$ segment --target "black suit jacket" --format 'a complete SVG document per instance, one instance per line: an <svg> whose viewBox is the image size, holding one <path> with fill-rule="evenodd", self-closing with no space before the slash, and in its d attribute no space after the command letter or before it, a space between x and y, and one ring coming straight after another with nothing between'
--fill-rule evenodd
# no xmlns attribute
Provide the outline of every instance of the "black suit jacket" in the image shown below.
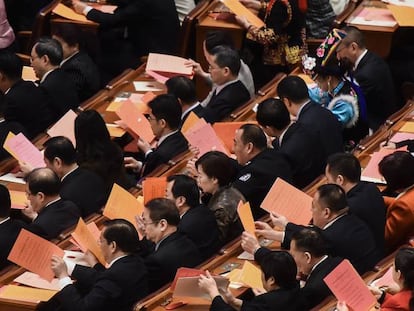
<svg viewBox="0 0 414 311"><path fill-rule="evenodd" d="M79 208L83 217L99 211L105 204L107 198L103 181L99 176L91 171L82 168L78 168L63 178L60 195L62 199L71 201L76 204Z"/></svg>
<svg viewBox="0 0 414 311"><path fill-rule="evenodd" d="M61 68L70 78L74 82L80 102L82 102L94 95L99 89L100 83L100 79L98 69L95 64L89 56L89 55L81 51L80 51L62 64Z"/></svg>
<svg viewBox="0 0 414 311"><path fill-rule="evenodd" d="M64 115L69 109L76 109L79 105L79 101L74 83L68 75L61 69L57 68L48 74L46 78L39 86L43 91L47 97L49 106L52 112L54 122Z"/></svg>
<svg viewBox="0 0 414 311"><path fill-rule="evenodd" d="M154 170L159 166L166 163L174 157L187 150L188 150L188 143L186 139L180 131L179 131L169 136L156 148L145 158L144 162L144 166L142 170L142 176L146 176Z"/></svg>
<svg viewBox="0 0 414 311"><path fill-rule="evenodd" d="M348 190L347 197L348 205L351 212L365 222L371 231L382 256L385 255L385 244L384 240L386 216L386 207L382 195L375 184L366 182L360 182L349 191Z"/></svg>
<svg viewBox="0 0 414 311"><path fill-rule="evenodd" d="M324 147L325 159L330 155L342 151L342 128L340 123L331 111L313 102L308 102L302 109L299 115L297 122L303 125L306 130L314 132L317 136Z"/></svg>
<svg viewBox="0 0 414 311"><path fill-rule="evenodd" d="M359 273L362 274L370 270L382 259L381 254L381 250L378 249L372 234L367 225L357 217L351 214L345 214L344 216L340 217L327 228L321 231L327 243L329 254L333 256L349 259L352 264ZM289 248L289 247L292 234L298 230L300 230L305 227L291 223L288 223L285 230L285 237L281 247Z"/></svg>
<svg viewBox="0 0 414 311"><path fill-rule="evenodd" d="M94 310L109 311L117 310L120 311L129 311L136 302L148 295L147 272L145 266L141 258L136 255L129 255L118 260L109 268L105 269L102 265L98 264L93 268L77 265L76 266L71 276L77 280L75 284L67 286L54 296L52 300L58 301L62 310L69 311L69 310L86 311Z"/></svg>
<svg viewBox="0 0 414 311"><path fill-rule="evenodd" d="M365 96L367 107L369 126L375 130L384 122L389 115L393 113L396 109L395 90L391 72L386 62L382 58L371 52L369 50L361 60L353 74L356 81L360 86Z"/></svg>
<svg viewBox="0 0 414 311"><path fill-rule="evenodd" d="M291 172L290 165L282 154L272 149L267 149L261 152L244 166L240 168L236 178L232 185L239 190L250 204L255 220L266 214L264 210L259 207L278 176L286 181L291 182Z"/></svg>
<svg viewBox="0 0 414 311"><path fill-rule="evenodd" d="M11 132L17 135L17 134L21 133L21 132L25 134L25 130L22 125L16 122L11 122L4 120L0 122L0 142L1 146L3 146L5 140L9 132ZM2 160L10 157L11 155L2 147L0 149L0 160Z"/></svg>
<svg viewBox="0 0 414 311"><path fill-rule="evenodd" d="M7 259L8 255L14 244L21 229L24 228L24 224L19 221L14 220L10 219L0 225L0 270L6 267L9 263Z"/></svg>
<svg viewBox="0 0 414 311"><path fill-rule="evenodd" d="M218 226L214 215L210 209L203 205L199 205L188 210L182 217L178 227L178 231L186 235L191 240L192 240L199 250L203 260L205 260L213 256L220 246Z"/></svg>
<svg viewBox="0 0 414 311"><path fill-rule="evenodd" d="M284 134L280 145L279 140L275 139L273 146L277 150L284 154L291 165L294 185L300 188L305 187L323 173L325 161L323 151L323 146L314 133L310 132L299 123L293 123Z"/></svg>
<svg viewBox="0 0 414 311"><path fill-rule="evenodd" d="M235 109L239 107L245 103L250 99L250 95L248 91L241 81L237 80L236 82L230 84L225 87L217 94L212 96L212 97L205 108L204 117L208 123L213 123L219 121L230 115Z"/></svg>
<svg viewBox="0 0 414 311"><path fill-rule="evenodd" d="M292 311L304 311L304 305L303 301L299 295L299 288L295 288L293 289L281 289L273 290L263 294L256 296L250 301L244 300L241 307L240 311L271 311L275 310ZM216 296L213 300L209 311L233 311L236 310L226 303L221 296Z"/></svg>
<svg viewBox="0 0 414 311"><path fill-rule="evenodd" d="M157 290L164 285L173 280L178 268L183 267L194 267L201 263L202 259L198 250L194 243L184 235L178 232L175 232L170 235L160 242L158 249L151 251L145 256L144 261L148 271L148 279L150 292ZM141 245L145 248L146 248L146 245Z"/></svg>
<svg viewBox="0 0 414 311"><path fill-rule="evenodd" d="M36 219L29 225L28 230L46 239L53 239L57 237L61 232L70 227L75 225L78 221L81 215L79 208L71 201L66 201L61 199L43 208L39 213Z"/></svg>
<svg viewBox="0 0 414 311"><path fill-rule="evenodd" d="M197 106L196 106L192 109L188 111L186 111L186 113L182 118L180 125L180 129L186 120L189 116L191 112L194 112L199 118L203 118L204 116L204 106L203 108L199 102Z"/></svg>
<svg viewBox="0 0 414 311"><path fill-rule="evenodd" d="M5 96L4 116L7 121L14 121L19 123L24 126L29 139L31 139L43 131L52 124L53 120L51 111L47 104L47 98L45 95L33 82L29 81L19 80L10 89Z"/></svg>

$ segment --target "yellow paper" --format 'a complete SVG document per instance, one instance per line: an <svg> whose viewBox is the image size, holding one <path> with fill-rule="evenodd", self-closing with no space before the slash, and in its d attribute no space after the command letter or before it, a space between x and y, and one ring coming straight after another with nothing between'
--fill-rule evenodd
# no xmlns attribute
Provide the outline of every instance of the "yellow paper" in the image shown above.
<svg viewBox="0 0 414 311"><path fill-rule="evenodd" d="M406 122L399 130L399 132L407 132L414 133L414 122Z"/></svg>
<svg viewBox="0 0 414 311"><path fill-rule="evenodd" d="M42 289L33 288L22 286L10 285L6 285L5 288L0 291L0 298L6 299L35 302L47 301L53 296L57 293L57 291Z"/></svg>
<svg viewBox="0 0 414 311"><path fill-rule="evenodd" d="M183 134L185 133L197 123L200 119L192 110L186 119L181 129L181 131Z"/></svg>
<svg viewBox="0 0 414 311"><path fill-rule="evenodd" d="M84 15L76 13L74 10L60 3L53 9L53 13L54 13L63 17L67 19L84 22L91 23Z"/></svg>
<svg viewBox="0 0 414 311"><path fill-rule="evenodd" d="M112 101L108 106L106 109L106 111L113 112L115 112L120 109L121 105L122 105L122 101Z"/></svg>
<svg viewBox="0 0 414 311"><path fill-rule="evenodd" d="M245 261L239 277L239 283L242 283L247 286L251 288L259 289L264 290L262 281L261 277L262 273L260 269L253 264L248 261Z"/></svg>
<svg viewBox="0 0 414 311"><path fill-rule="evenodd" d="M258 28L261 28L265 26L265 23L242 4L237 0L221 0L222 3L232 11L235 15L239 16L243 16L254 26Z"/></svg>
<svg viewBox="0 0 414 311"><path fill-rule="evenodd" d="M30 81L36 81L37 79L36 75L34 71L33 67L27 66L23 66L22 77L23 80Z"/></svg>
<svg viewBox="0 0 414 311"><path fill-rule="evenodd" d="M125 130L120 127L116 125L110 124L106 124L106 126L108 130L111 137L119 137L123 136L126 132Z"/></svg>
<svg viewBox="0 0 414 311"><path fill-rule="evenodd" d="M255 235L255 227L254 220L252 214L251 208L249 202L244 203L240 200L237 210L240 219L244 228L244 230L254 235Z"/></svg>
<svg viewBox="0 0 414 311"><path fill-rule="evenodd" d="M11 200L12 208L17 209L23 209L25 208L27 204L26 204L28 200L25 192L21 191L10 190L10 196Z"/></svg>
<svg viewBox="0 0 414 311"><path fill-rule="evenodd" d="M17 159L18 157L18 155L14 152L9 147L7 142L12 138L17 135L13 134L15 133L9 132L5 139L3 144L3 148L10 154L11 154L13 158Z"/></svg>
<svg viewBox="0 0 414 311"><path fill-rule="evenodd" d="M414 8L406 6L388 5L387 6L388 8L401 27L410 27L414 26Z"/></svg>

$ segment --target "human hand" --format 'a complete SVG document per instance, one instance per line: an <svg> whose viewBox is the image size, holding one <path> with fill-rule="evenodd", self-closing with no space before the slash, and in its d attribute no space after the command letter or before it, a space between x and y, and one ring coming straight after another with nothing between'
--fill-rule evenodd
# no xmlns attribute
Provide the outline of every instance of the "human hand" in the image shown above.
<svg viewBox="0 0 414 311"><path fill-rule="evenodd" d="M209 272L210 271L206 271L206 275L200 275L200 277L198 281L198 284L200 288L208 293L212 299L220 294L219 293L217 286L217 285L214 279Z"/></svg>
<svg viewBox="0 0 414 311"><path fill-rule="evenodd" d="M142 216L137 215L136 214L135 219L137 225L137 229L141 237L144 237L145 235L145 224L144 220Z"/></svg>
<svg viewBox="0 0 414 311"><path fill-rule="evenodd" d="M150 144L145 140L140 137L139 139L138 137L137 143L138 149L142 151L143 153L147 153L147 152L152 149L151 148Z"/></svg>
<svg viewBox="0 0 414 311"><path fill-rule="evenodd" d="M368 286L368 288L372 294L376 297L377 301L382 295L383 291L379 288L375 286L370 286L372 285Z"/></svg>
<svg viewBox="0 0 414 311"><path fill-rule="evenodd" d="M396 149L396 144L390 141L386 142L388 141L384 141L380 143L380 147L387 149Z"/></svg>
<svg viewBox="0 0 414 311"><path fill-rule="evenodd" d="M252 290L255 296L256 296L266 293L266 290L257 288L252 288Z"/></svg>
<svg viewBox="0 0 414 311"><path fill-rule="evenodd" d="M87 263L92 267L93 267L99 262L95 255L90 251L88 249L84 255L84 258Z"/></svg>
<svg viewBox="0 0 414 311"><path fill-rule="evenodd" d="M197 160L197 158L195 157L189 160L188 161L186 165L186 170L187 175L188 175L194 178L197 178L198 174L198 172L196 168L195 164Z"/></svg>
<svg viewBox="0 0 414 311"><path fill-rule="evenodd" d="M256 229L255 233L269 240L281 241L282 239L282 232L278 231L275 231L270 225L264 222L258 221L255 222Z"/></svg>
<svg viewBox="0 0 414 311"><path fill-rule="evenodd" d="M201 64L191 59L189 59L184 62L184 66L188 67L192 67L194 74L198 76L204 77L210 75L206 72L205 72L201 66Z"/></svg>
<svg viewBox="0 0 414 311"><path fill-rule="evenodd" d="M23 178L27 176L33 169L33 167L29 164L25 162L20 162L20 161L18 162L19 166L19 172L18 172L14 175L17 177Z"/></svg>
<svg viewBox="0 0 414 311"><path fill-rule="evenodd" d="M242 234L241 239L241 245L243 249L244 250L249 253L254 255L254 254L260 247L260 245L256 237L250 233L246 231L245 230Z"/></svg>
<svg viewBox="0 0 414 311"><path fill-rule="evenodd" d="M337 311L349 311L349 308L347 306L345 302L339 301L338 302L336 308Z"/></svg>
<svg viewBox="0 0 414 311"><path fill-rule="evenodd" d="M246 7L255 13L259 11L261 7L261 5L260 1L254 0L240 0L240 4L241 3Z"/></svg>
<svg viewBox="0 0 414 311"><path fill-rule="evenodd" d="M284 230L289 221L287 219L285 216L273 212L269 214L271 215L270 216L273 226L278 228L282 230Z"/></svg>
<svg viewBox="0 0 414 311"><path fill-rule="evenodd" d="M26 202L26 206L23 210L22 208L22 214L24 215L32 221L38 216L38 213L35 211L29 201Z"/></svg>
<svg viewBox="0 0 414 311"><path fill-rule="evenodd" d="M76 0L72 0L72 6L75 12L77 12L79 14L83 14L84 9L88 6L86 4L81 2L81 1Z"/></svg>
<svg viewBox="0 0 414 311"><path fill-rule="evenodd" d="M64 258L58 257L60 256L53 255L51 259L51 268L57 278L61 279L65 277L69 276L68 273L66 264L63 259Z"/></svg>
<svg viewBox="0 0 414 311"><path fill-rule="evenodd" d="M141 170L142 166L142 162L141 162L137 160L132 157L124 157L124 164L125 168L127 168L131 169L135 172L139 172Z"/></svg>
<svg viewBox="0 0 414 311"><path fill-rule="evenodd" d="M237 16L236 14L235 19L236 21L242 28L247 29L251 26L250 22L245 18L247 17L241 16Z"/></svg>

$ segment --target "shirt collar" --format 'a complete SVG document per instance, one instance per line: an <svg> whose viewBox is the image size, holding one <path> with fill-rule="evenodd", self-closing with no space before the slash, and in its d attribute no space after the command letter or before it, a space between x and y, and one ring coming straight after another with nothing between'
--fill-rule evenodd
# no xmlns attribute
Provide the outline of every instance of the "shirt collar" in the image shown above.
<svg viewBox="0 0 414 311"><path fill-rule="evenodd" d="M50 70L45 73L40 81L40 83L43 83L49 74L53 71L57 69L58 68L54 68Z"/></svg>
<svg viewBox="0 0 414 311"><path fill-rule="evenodd" d="M326 255L322 257L322 259L317 262L312 268L309 274L310 275L315 269L315 268L325 260L328 258L328 255Z"/></svg>
<svg viewBox="0 0 414 311"><path fill-rule="evenodd" d="M368 51L366 48L357 59L354 65L353 70L356 70L359 64L362 59L366 54Z"/></svg>
<svg viewBox="0 0 414 311"><path fill-rule="evenodd" d="M10 217L8 217L0 221L0 225L8 221L9 219L10 221Z"/></svg>
<svg viewBox="0 0 414 311"><path fill-rule="evenodd" d="M58 201L61 200L61 197L58 197L58 198L47 203L42 210L45 208Z"/></svg>
<svg viewBox="0 0 414 311"><path fill-rule="evenodd" d="M229 85L237 82L238 81L239 81L237 77L236 79L229 81L221 85L217 85L215 91L217 96L219 93L219 92Z"/></svg>
<svg viewBox="0 0 414 311"><path fill-rule="evenodd" d="M178 132L178 130L176 130L174 131L169 133L165 135L160 137L158 141L157 146L159 146L165 139L174 134Z"/></svg>
<svg viewBox="0 0 414 311"><path fill-rule="evenodd" d="M64 175L61 179L62 182L66 177L77 169L78 169L78 165L76 165L76 167L71 170Z"/></svg>
<svg viewBox="0 0 414 311"><path fill-rule="evenodd" d="M347 213L346 211L345 213L341 214L326 224L323 228L323 230L324 230L330 227L331 226L338 220L344 216L348 214Z"/></svg>
<svg viewBox="0 0 414 311"><path fill-rule="evenodd" d="M197 102L187 109L182 113L181 118L183 120L185 116L191 112L194 108L200 104L201 103L197 101Z"/></svg>
<svg viewBox="0 0 414 311"><path fill-rule="evenodd" d="M78 51L76 52L65 59L61 61L63 62L60 63L60 67L61 66L66 62L72 58L80 52L81 51Z"/></svg>
<svg viewBox="0 0 414 311"><path fill-rule="evenodd" d="M309 104L311 101L309 100L303 104L299 109L297 113L296 118L297 119L299 118L300 114L305 106Z"/></svg>
<svg viewBox="0 0 414 311"><path fill-rule="evenodd" d="M284 136L291 125L291 123L281 134L278 139L279 145L280 146L282 145L282 141Z"/></svg>
<svg viewBox="0 0 414 311"><path fill-rule="evenodd" d="M114 263L120 259L125 257L129 255L123 255L121 256L120 256L114 259L109 263L108 268L110 268Z"/></svg>

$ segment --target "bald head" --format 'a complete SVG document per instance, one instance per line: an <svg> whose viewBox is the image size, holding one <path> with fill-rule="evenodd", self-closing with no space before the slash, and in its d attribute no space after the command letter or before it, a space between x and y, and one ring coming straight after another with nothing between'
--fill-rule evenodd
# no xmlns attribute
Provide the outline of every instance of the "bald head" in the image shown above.
<svg viewBox="0 0 414 311"><path fill-rule="evenodd" d="M59 194L61 186L61 182L58 176L51 169L47 168L39 168L35 169L27 175L26 180L29 189L32 194L42 193L46 196L55 196Z"/></svg>

